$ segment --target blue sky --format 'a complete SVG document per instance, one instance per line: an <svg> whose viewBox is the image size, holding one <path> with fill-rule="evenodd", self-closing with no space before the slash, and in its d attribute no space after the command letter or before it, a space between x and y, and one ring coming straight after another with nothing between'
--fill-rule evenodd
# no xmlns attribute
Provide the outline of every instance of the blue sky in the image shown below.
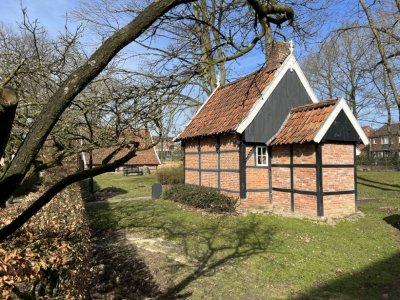
<svg viewBox="0 0 400 300"><path fill-rule="evenodd" d="M58 33L64 29L66 12L78 7L79 3L79 0L23 0L22 3L22 7L26 7L28 10L29 16L31 20L38 19L43 26L48 30L50 34L55 36ZM2 13L0 18L1 22L15 27L18 22L22 21L22 17L21 4L19 0L0 0L0 10Z"/></svg>
<svg viewBox="0 0 400 300"><path fill-rule="evenodd" d="M78 0L22 0L22 6L27 8L30 19L33 20L37 19L47 30L51 36L55 37L60 32L64 30L66 14L72 10L78 8L82 1ZM361 15L354 15L354 8L357 8L357 1L339 0L327 0L331 1L331 5L326 12L326 23L322 25L316 35L315 42L319 41L329 32L333 29L338 27L340 23L343 19L354 21L364 16ZM260 51L252 51L234 62L231 62L233 71L230 73L234 78L251 72L262 65L264 57ZM9 26L17 26L17 22L22 22L21 2L18 0L0 0L0 10L2 13L0 21ZM296 55L300 58L307 54L307 51L303 45L295 45L295 49ZM93 40L85 34L84 42L93 46ZM79 24L75 22L69 19L69 25L72 30ZM314 43L309 42L308 47L309 50L317 49ZM315 5L328 3L326 1L321 1ZM138 50L134 45L129 48ZM135 67L134 63L131 67Z"/></svg>

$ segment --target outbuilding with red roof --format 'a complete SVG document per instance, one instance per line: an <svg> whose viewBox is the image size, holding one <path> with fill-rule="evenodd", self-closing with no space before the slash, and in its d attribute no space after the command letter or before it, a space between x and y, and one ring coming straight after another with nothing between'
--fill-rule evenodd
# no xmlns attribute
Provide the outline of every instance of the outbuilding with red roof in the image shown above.
<svg viewBox="0 0 400 300"><path fill-rule="evenodd" d="M265 67L234 82L218 87L203 105L176 139L181 141L184 151L185 183L189 184L214 187L217 191L239 198L239 210L265 209L308 217L342 217L356 212L357 193L356 182L356 145L361 144L368 145L368 139L344 100L333 99L319 102L302 71L293 53L290 43L277 42L270 49L268 63Z"/></svg>

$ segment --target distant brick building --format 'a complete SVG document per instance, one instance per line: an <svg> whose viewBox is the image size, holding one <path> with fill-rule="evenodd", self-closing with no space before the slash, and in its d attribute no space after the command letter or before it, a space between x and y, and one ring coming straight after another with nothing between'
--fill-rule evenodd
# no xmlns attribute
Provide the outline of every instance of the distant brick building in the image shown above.
<svg viewBox="0 0 400 300"><path fill-rule="evenodd" d="M391 126L385 125L373 132L370 137L370 153L373 158L385 158L389 157L394 158L398 158L400 150L400 135L398 130L399 128L399 124L392 124Z"/></svg>
<svg viewBox="0 0 400 300"><path fill-rule="evenodd" d="M234 82L217 88L193 118L176 140L181 140L184 150L185 183L213 187L219 191L240 199L239 209L270 208L276 211L311 217L341 217L355 212L357 195L355 157L357 143L368 144L368 139L352 114L344 100L331 100L318 102L288 44L284 43L276 43L270 53L268 66Z"/></svg>
<svg viewBox="0 0 400 300"><path fill-rule="evenodd" d="M136 152L136 156L127 161L124 165L120 167L115 170L117 172L121 172L125 170L129 170L135 168L137 168L142 171L146 168L151 171L155 171L161 163L156 152L154 147L148 147L152 145L152 138L149 131L144 129L137 132L135 137L132 134L132 141L136 141L139 142L139 151ZM92 151L93 161L93 167L101 165L103 160L114 151L117 147L107 147L105 148L95 149ZM114 158L112 161L121 158L126 155L130 151L127 149L122 149ZM82 156L83 160L84 168L88 168L89 162L89 153L84 153Z"/></svg>

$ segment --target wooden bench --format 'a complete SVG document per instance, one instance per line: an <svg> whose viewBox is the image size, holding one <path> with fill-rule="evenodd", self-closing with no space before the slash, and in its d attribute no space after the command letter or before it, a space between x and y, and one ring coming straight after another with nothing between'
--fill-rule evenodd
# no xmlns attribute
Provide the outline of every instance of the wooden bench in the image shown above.
<svg viewBox="0 0 400 300"><path fill-rule="evenodd" d="M124 167L123 171L123 175L126 176L131 175L129 174L138 175L143 175L143 171L138 168L140 167L134 166L130 167Z"/></svg>

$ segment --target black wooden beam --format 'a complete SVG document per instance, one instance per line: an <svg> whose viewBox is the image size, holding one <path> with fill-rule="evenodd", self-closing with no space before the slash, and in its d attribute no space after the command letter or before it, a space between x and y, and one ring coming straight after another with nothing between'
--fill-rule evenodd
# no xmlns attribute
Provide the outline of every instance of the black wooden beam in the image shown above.
<svg viewBox="0 0 400 300"><path fill-rule="evenodd" d="M272 186L272 147L270 146L269 145L267 149L268 153L268 173L269 193L269 201L271 205L273 201Z"/></svg>
<svg viewBox="0 0 400 300"><path fill-rule="evenodd" d="M290 180L291 198L291 211L294 212L294 178L293 161L293 144L290 144L289 148L290 154Z"/></svg>
<svg viewBox="0 0 400 300"><path fill-rule="evenodd" d="M216 147L217 157L217 171L218 169L217 178L217 182L218 190L220 193L221 189L221 164L220 166L221 158L221 151L220 147L221 145L220 141L220 137L221 136L217 135Z"/></svg>
<svg viewBox="0 0 400 300"><path fill-rule="evenodd" d="M219 173L217 172L234 173L239 173L239 170L231 169L219 169L221 170L215 169L206 169L190 168L186 168L186 171L208 172L212 172Z"/></svg>
<svg viewBox="0 0 400 300"><path fill-rule="evenodd" d="M282 188L272 187L272 190L275 191L290 193L294 192L293 193L297 194L312 195L316 196L317 194L317 192L301 190L293 189L294 190L290 189Z"/></svg>
<svg viewBox="0 0 400 300"><path fill-rule="evenodd" d="M269 189L247 189L247 192L269 192Z"/></svg>
<svg viewBox="0 0 400 300"><path fill-rule="evenodd" d="M186 183L186 173L185 168L186 170L186 164L185 159L186 161L186 156L185 141L181 141L181 146L183 149L183 167L184 179L184 183Z"/></svg>
<svg viewBox="0 0 400 300"><path fill-rule="evenodd" d="M244 142L240 136L239 145L239 170L240 176L239 174L240 180L240 198L244 199L245 197L246 199L246 146Z"/></svg>
<svg viewBox="0 0 400 300"><path fill-rule="evenodd" d="M201 186L201 140L202 139L198 138L198 163L199 179L199 186Z"/></svg>
<svg viewBox="0 0 400 300"><path fill-rule="evenodd" d="M272 164L272 167L291 168L291 167L298 168L315 168L318 166L315 164ZM324 164L323 163L322 168L354 168L354 164Z"/></svg>
<svg viewBox="0 0 400 300"><path fill-rule="evenodd" d="M220 153L237 153L240 151L236 150L220 150ZM214 154L217 152L213 151L200 151L200 154ZM199 153L199 151L195 152L191 151L192 152L187 152L186 155L198 155Z"/></svg>
<svg viewBox="0 0 400 300"><path fill-rule="evenodd" d="M356 146L357 145L355 142L353 150L354 172L354 182L355 200L355 205L356 211L358 208L358 197L357 180L357 163Z"/></svg>
<svg viewBox="0 0 400 300"><path fill-rule="evenodd" d="M317 201L317 216L324 216L323 199L323 191L322 160L322 145L320 144L316 144L316 181Z"/></svg>

